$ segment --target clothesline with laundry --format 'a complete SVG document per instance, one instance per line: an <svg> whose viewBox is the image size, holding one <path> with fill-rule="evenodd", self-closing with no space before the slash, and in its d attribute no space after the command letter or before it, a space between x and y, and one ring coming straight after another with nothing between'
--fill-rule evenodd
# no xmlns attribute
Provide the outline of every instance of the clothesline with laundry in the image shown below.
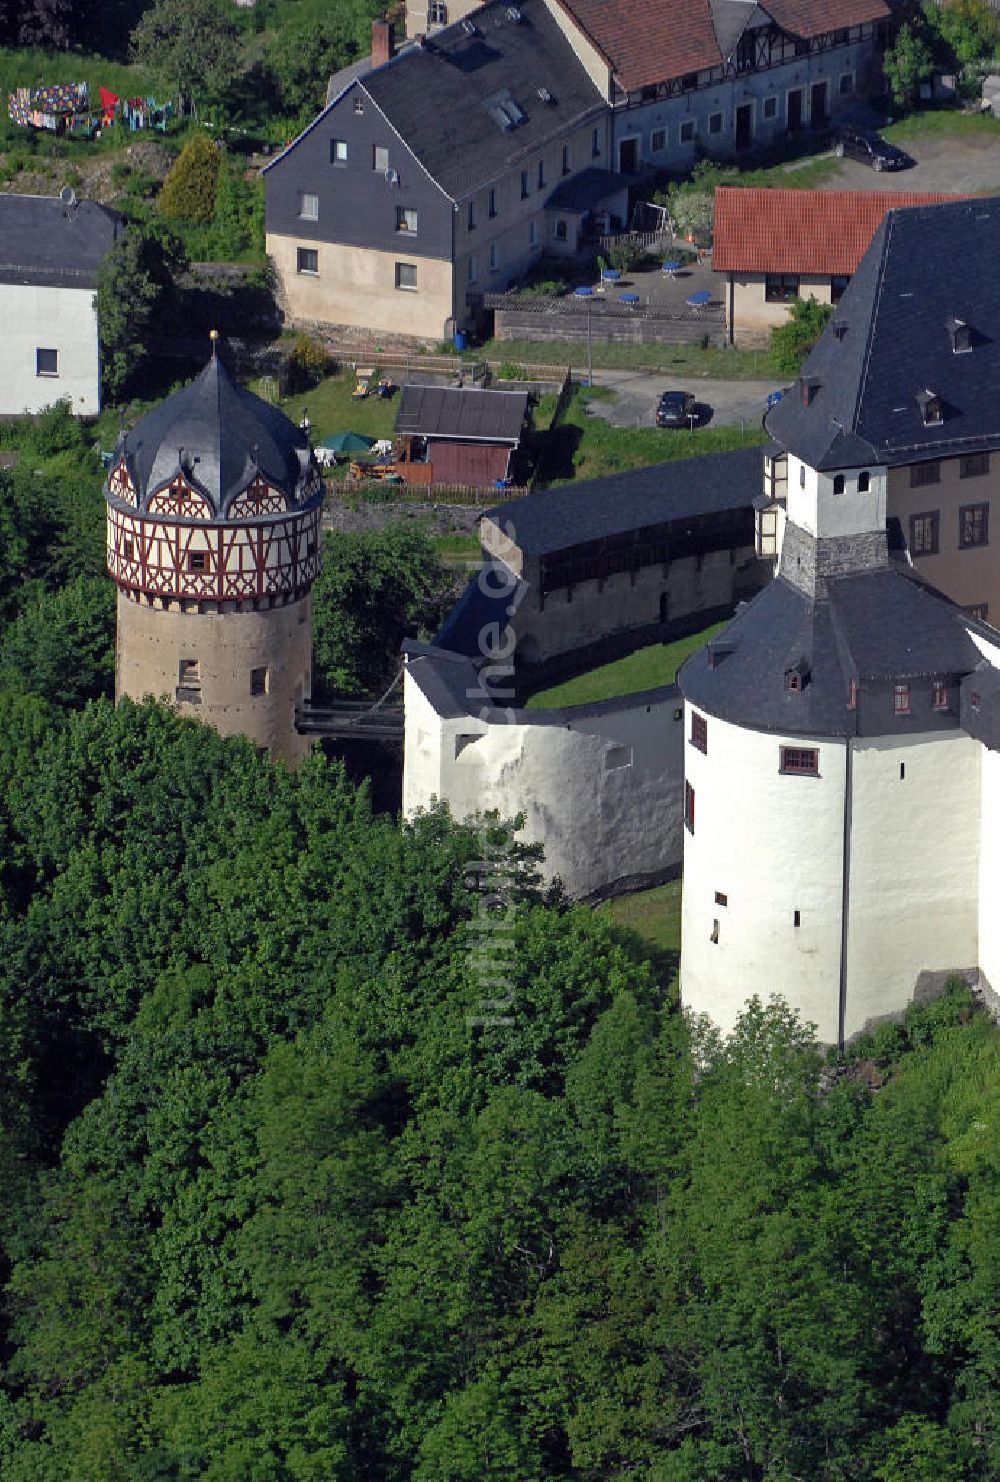
<svg viewBox="0 0 1000 1482"><path fill-rule="evenodd" d="M8 95L8 115L15 124L62 134L91 136L101 129L119 125L133 132L150 128L164 132L175 111L173 100L161 104L153 97L124 98L99 85L99 110L91 106L87 82L17 88Z"/></svg>

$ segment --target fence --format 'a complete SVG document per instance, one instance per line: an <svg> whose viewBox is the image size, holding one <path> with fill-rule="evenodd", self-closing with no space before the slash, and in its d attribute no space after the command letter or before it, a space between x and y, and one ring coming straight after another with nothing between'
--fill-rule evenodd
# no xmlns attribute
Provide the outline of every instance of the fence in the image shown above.
<svg viewBox="0 0 1000 1482"><path fill-rule="evenodd" d="M607 253L617 246L631 246L639 250L663 249L672 244L673 236L670 230L666 229L643 231L628 231L602 235L598 238L601 253Z"/></svg>
<svg viewBox="0 0 1000 1482"><path fill-rule="evenodd" d="M405 503L486 507L521 498L532 492L532 484L509 486L503 489L470 485L437 483L426 485L412 485L374 480L327 481L327 490L340 496L355 496L374 504Z"/></svg>

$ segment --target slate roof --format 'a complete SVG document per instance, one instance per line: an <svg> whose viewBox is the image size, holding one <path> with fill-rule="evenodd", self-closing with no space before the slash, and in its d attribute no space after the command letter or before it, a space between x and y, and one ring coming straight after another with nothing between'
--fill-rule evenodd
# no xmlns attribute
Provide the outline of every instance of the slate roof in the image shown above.
<svg viewBox="0 0 1000 1482"><path fill-rule="evenodd" d="M779 575L733 619L716 642L733 647L711 667L709 645L692 655L681 668L678 680L685 699L712 715L754 729L797 735L838 736L855 734L858 716L848 706L851 679L886 684L969 673L982 657L968 630L976 626L963 611L903 567L894 565L842 577L831 584L829 597L815 602ZM809 678L800 692L788 692L784 675L804 658Z"/></svg>
<svg viewBox="0 0 1000 1482"><path fill-rule="evenodd" d="M742 273L783 273L853 275L887 210L956 201L956 195L874 191L837 191L719 187L715 194L712 265L715 270Z"/></svg>
<svg viewBox="0 0 1000 1482"><path fill-rule="evenodd" d="M630 91L722 64L729 58L752 10L739 0L650 0L558 0L564 9L609 63L622 88ZM760 7L783 29L795 36L808 37L885 17L892 13L882 0L771 0Z"/></svg>
<svg viewBox="0 0 1000 1482"><path fill-rule="evenodd" d="M1000 199L993 197L888 212L821 338L807 360L802 373L818 386L808 407L794 389L767 414L767 429L785 448L814 467L831 470L873 463L896 465L1000 446L1000 273ZM924 425L917 396L928 388L942 399L944 417L941 423ZM965 321L974 333L973 349L955 354L948 323L954 319Z"/></svg>
<svg viewBox="0 0 1000 1482"><path fill-rule="evenodd" d="M0 282L8 284L32 284L71 288L92 288L96 286L98 268L121 228L121 218L96 202L80 201L68 208L57 198L0 193Z"/></svg>
<svg viewBox="0 0 1000 1482"><path fill-rule="evenodd" d="M543 491L489 510L485 517L513 528L515 542L526 556L541 556L623 532L650 528L683 518L749 507L762 487L761 449L756 447L669 462Z"/></svg>
<svg viewBox="0 0 1000 1482"><path fill-rule="evenodd" d="M192 480L209 498L216 516L223 515L232 499L260 472L293 503L309 504L323 484L313 476L313 461L306 434L279 409L238 385L215 355L191 384L172 394L119 437L114 463L124 454L138 497L138 507L142 512L149 497L179 472L183 450Z"/></svg>
<svg viewBox="0 0 1000 1482"><path fill-rule="evenodd" d="M519 442L527 410L528 392L454 388L409 384L403 386L395 427L397 434L464 439L486 442L498 442L515 445Z"/></svg>
<svg viewBox="0 0 1000 1482"><path fill-rule="evenodd" d="M541 0L524 0L515 7L505 0L476 9L467 20L476 29L469 35L460 22L434 33L422 46L407 46L387 63L364 74L355 85L367 92L430 176L453 199L459 199L516 165L519 159L605 111L606 104ZM508 92L525 118L510 129L502 128L487 109L488 100ZM547 91L551 102L539 97L539 88Z"/></svg>

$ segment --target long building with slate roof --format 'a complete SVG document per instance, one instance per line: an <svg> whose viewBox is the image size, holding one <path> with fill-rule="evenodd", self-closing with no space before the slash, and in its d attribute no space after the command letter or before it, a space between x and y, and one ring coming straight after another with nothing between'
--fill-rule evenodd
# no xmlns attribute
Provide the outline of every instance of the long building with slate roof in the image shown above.
<svg viewBox="0 0 1000 1482"><path fill-rule="evenodd" d="M475 320L485 291L499 291L520 278L543 253L573 254L587 208L626 213L628 182L609 172L608 105L542 0L526 0L516 7L497 0L466 21L396 50L388 22L373 23L373 57L332 79L326 108L265 170L267 249L278 267L290 318L440 340ZM570 208L552 193L576 180L585 195Z"/></svg>
<svg viewBox="0 0 1000 1482"><path fill-rule="evenodd" d="M95 415L100 409L100 362L95 291L98 272L122 225L116 214L92 201L77 201L69 191L66 199L0 193L0 314L5 330L4 368L0 381L0 415L32 413L63 399L77 415Z"/></svg>
<svg viewBox="0 0 1000 1482"><path fill-rule="evenodd" d="M890 9L884 0L654 0L547 0L549 9L612 111L613 167L628 174L648 167L687 170L704 154L723 156L777 142L788 132L821 128L840 110L879 87L879 56ZM442 26L481 13L469 0L407 0L407 34L434 33Z"/></svg>

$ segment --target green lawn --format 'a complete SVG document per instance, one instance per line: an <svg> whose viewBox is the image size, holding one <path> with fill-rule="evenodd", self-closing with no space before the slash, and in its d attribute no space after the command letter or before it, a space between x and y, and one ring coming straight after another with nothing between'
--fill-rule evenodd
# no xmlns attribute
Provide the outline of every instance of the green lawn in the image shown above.
<svg viewBox="0 0 1000 1482"><path fill-rule="evenodd" d="M616 924L634 933L640 940L644 952L662 982L669 984L674 977L679 963L681 936L681 909L682 881L678 879L653 888L617 898L607 903L603 908L609 911Z"/></svg>
<svg viewBox="0 0 1000 1482"><path fill-rule="evenodd" d="M698 632L670 642L650 645L609 663L603 664L534 694L526 702L528 708L557 708L593 703L673 683L682 661L724 628L725 623L717 623Z"/></svg>
<svg viewBox="0 0 1000 1482"><path fill-rule="evenodd" d="M698 375L721 379L755 379L776 377L778 373L769 350L741 350L731 347L702 347L698 345L658 345L636 346L595 343L592 347L592 365L598 369L647 369L672 373L682 369L689 377ZM515 363L529 368L532 364L561 365L571 364L579 377L586 364L586 347L551 341L509 341L487 340L475 353L494 362Z"/></svg>
<svg viewBox="0 0 1000 1482"><path fill-rule="evenodd" d="M352 431L375 438L392 438L399 401L399 393L385 400L373 395L356 402L351 399L357 378L352 370L346 369L325 378L309 391L279 400L280 408L297 424L307 408L315 442L337 432ZM250 389L262 395L261 382L253 382Z"/></svg>
<svg viewBox="0 0 1000 1482"><path fill-rule="evenodd" d="M702 428L684 431L667 429L618 427L586 411L586 399L591 393L584 388L576 388L558 426L538 440L543 482L549 484L596 477L679 458L685 458L763 444L767 437L760 426L743 432L736 428Z"/></svg>
<svg viewBox="0 0 1000 1482"><path fill-rule="evenodd" d="M954 109L935 109L912 113L883 130L884 137L897 144L904 144L908 140L929 137L959 137L972 134L995 137L1000 144L1000 121L987 114L967 113Z"/></svg>

